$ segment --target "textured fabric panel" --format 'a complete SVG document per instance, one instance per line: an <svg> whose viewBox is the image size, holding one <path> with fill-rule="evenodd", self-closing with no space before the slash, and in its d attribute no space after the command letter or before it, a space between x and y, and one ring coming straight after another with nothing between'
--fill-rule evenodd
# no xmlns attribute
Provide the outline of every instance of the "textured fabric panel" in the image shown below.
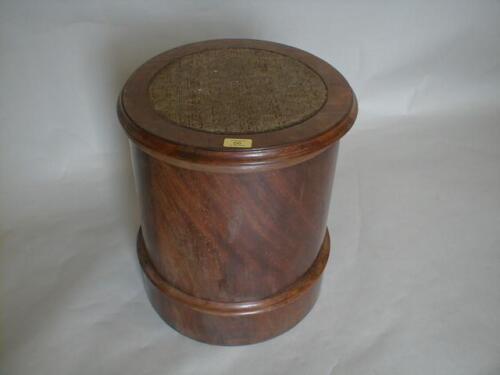
<svg viewBox="0 0 500 375"><path fill-rule="evenodd" d="M241 48L224 48L204 51L185 56L166 66L153 80L150 86L150 95L155 109L168 119L183 126L214 133L254 133L274 130L297 124L310 117L321 108L327 97L327 89L318 74L302 63L292 58L265 50Z"/></svg>

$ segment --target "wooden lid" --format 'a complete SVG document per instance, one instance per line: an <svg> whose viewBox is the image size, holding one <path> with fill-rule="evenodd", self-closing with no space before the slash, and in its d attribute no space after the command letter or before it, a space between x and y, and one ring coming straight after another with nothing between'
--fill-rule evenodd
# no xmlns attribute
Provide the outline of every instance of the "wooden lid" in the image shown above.
<svg viewBox="0 0 500 375"><path fill-rule="evenodd" d="M208 41L183 46L158 55L141 66L128 80L120 96L118 111L121 122L131 139L148 153L180 166L206 170L240 171L295 163L313 156L338 139L353 125L357 112L355 96L345 79L326 62L306 52L280 44L262 41L229 39Z"/></svg>

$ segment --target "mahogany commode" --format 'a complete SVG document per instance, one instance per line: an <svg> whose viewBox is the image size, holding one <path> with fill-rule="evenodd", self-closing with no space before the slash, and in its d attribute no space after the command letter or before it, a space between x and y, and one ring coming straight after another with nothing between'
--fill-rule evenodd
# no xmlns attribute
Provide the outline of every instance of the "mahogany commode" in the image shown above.
<svg viewBox="0 0 500 375"><path fill-rule="evenodd" d="M137 249L148 297L159 315L170 325L185 335L208 343L226 345L250 344L276 336L298 323L314 305L318 294L322 274L330 253L330 242L326 224L339 140L353 125L357 112L357 103L352 90L344 78L326 62L304 51L280 44L262 41L229 39L194 43L165 52L151 59L134 72L125 85L118 101L118 118L130 138L136 184L141 205L142 223L137 240Z"/></svg>

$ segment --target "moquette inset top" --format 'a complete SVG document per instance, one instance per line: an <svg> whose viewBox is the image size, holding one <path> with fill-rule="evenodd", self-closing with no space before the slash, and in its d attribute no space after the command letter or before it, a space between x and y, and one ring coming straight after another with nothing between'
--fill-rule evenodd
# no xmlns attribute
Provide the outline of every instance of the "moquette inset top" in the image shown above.
<svg viewBox="0 0 500 375"><path fill-rule="evenodd" d="M277 53L259 49L239 48L205 50L185 56L169 64L154 77L150 85L150 94L154 108L169 120L186 127L208 132L226 134L258 133L281 129L301 122L315 114L323 105L327 97L327 89L320 76L311 69L299 61Z"/></svg>
<svg viewBox="0 0 500 375"><path fill-rule="evenodd" d="M184 167L199 169L203 167L230 172L235 166L239 171L266 168L277 164L298 162L317 153L341 137L352 125L357 112L357 104L352 90L342 75L324 61L304 51L275 43L251 40L215 40L183 46L158 55L141 66L130 78L124 88L118 104L121 122L131 138L146 151ZM237 142L227 143L228 138Z"/></svg>

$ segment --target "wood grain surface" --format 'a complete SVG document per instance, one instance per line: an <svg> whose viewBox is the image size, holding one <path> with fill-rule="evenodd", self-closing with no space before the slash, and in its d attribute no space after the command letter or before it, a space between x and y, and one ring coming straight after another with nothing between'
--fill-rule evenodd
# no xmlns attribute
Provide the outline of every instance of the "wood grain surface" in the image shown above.
<svg viewBox="0 0 500 375"><path fill-rule="evenodd" d="M125 86L118 102L118 116L130 139L134 171L141 209L142 223L137 245L147 291L154 308L165 321L180 332L197 340L220 345L236 345L253 343L273 337L294 326L312 307L317 297L322 273L330 251L329 238L326 224L340 138L353 125L357 112L356 100L348 84L338 72L316 57L294 48L268 42L241 40L217 40L187 45L160 55L139 68ZM212 117L210 125L214 131L203 131L195 121L188 120L183 126L172 121L172 107L160 116L148 90L151 80L168 65L189 55L191 66L194 53L216 49L219 56L234 56L234 48L266 50L297 61L303 67L321 78L327 94L319 108L314 111L313 100L297 106L297 112L277 111L267 124L256 115L231 125L229 120L246 111L227 100L230 112L220 118ZM193 108L177 100L179 119L207 118L202 107L197 115L183 113ZM293 83L307 78L299 75L290 81L291 102L296 100ZM153 92L153 99L174 82L162 79L160 92ZM308 118L284 128L288 121L295 121L297 113ZM268 107L262 106L262 118L267 118ZM279 66L271 68L272 76L279 74ZM210 91L209 81L198 86ZM230 129L239 129L244 132L234 136ZM213 93L225 86L218 81ZM248 92L240 88L242 101ZM230 80L235 77L231 72L224 77ZM255 60L249 65L256 70Z"/></svg>

